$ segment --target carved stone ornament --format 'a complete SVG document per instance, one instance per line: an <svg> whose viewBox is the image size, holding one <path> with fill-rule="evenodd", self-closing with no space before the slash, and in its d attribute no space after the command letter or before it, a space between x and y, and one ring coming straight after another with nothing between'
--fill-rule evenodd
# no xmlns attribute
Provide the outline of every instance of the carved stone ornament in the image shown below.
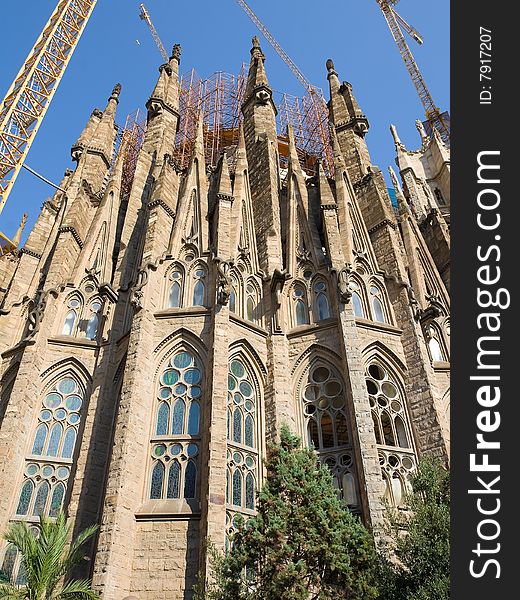
<svg viewBox="0 0 520 600"><path fill-rule="evenodd" d="M228 304L232 289L232 282L230 274L230 271L233 265L232 261L224 261L219 258L215 258L215 262L217 267L217 273L218 277L217 286L217 302L223 306Z"/></svg>
<svg viewBox="0 0 520 600"><path fill-rule="evenodd" d="M255 96L258 103L263 105L267 104L270 100L271 99L271 95L269 91L263 88L258 91Z"/></svg>
<svg viewBox="0 0 520 600"><path fill-rule="evenodd" d="M342 303L346 304L350 302L352 296L352 292L349 286L350 280L351 266L347 264L338 274L338 292L340 300Z"/></svg>

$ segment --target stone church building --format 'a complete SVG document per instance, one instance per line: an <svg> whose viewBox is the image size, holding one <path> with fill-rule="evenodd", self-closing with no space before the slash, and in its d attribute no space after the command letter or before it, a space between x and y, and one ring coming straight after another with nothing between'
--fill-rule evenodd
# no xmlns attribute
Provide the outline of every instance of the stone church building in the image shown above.
<svg viewBox="0 0 520 600"><path fill-rule="evenodd" d="M188 600L198 571L205 564L204 543L207 537L222 548L237 515L254 515L256 494L265 476L262 458L284 422L329 466L342 499L372 529L382 524L383 497L396 506L403 505L410 475L423 453L449 457L449 152L437 134L427 137L420 123L421 149L407 151L393 128L399 175L392 173L398 206L393 206L382 172L372 164L366 140L369 125L348 82L341 82L332 61L327 62L334 171L327 173L320 162L312 175L302 170L292 128L287 131L287 158L280 161L275 105L260 46L254 38L237 145L222 153L217 164L206 165L202 114L186 169L172 158L179 117L179 46L175 46L147 103L147 124L130 191L122 193L124 146L115 155L116 115L120 86L116 86L104 111L95 110L71 151L77 167L66 173L54 197L45 202L23 249L0 258L0 531L15 520L37 525L40 514L54 516L64 508L78 532L94 522L101 526L83 571L106 600ZM0 544L0 568L23 581L20 559L13 549Z"/></svg>

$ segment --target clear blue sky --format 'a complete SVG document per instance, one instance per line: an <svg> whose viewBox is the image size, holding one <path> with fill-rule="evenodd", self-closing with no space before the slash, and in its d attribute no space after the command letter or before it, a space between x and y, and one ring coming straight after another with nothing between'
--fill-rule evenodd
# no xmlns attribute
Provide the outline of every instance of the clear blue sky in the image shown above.
<svg viewBox="0 0 520 600"><path fill-rule="evenodd" d="M311 82L323 88L328 96L325 61L332 57L341 80L350 80L362 109L368 117L371 125L367 138L373 161L386 175L387 165L394 165L395 152L388 124L396 124L402 140L412 150L420 145L414 121L423 117L423 109L376 0L250 0L249 4ZM123 87L117 120L122 125L127 114L144 105L154 85L162 60L146 26L138 17L139 0L99 0L28 156L27 164L58 184L65 169L73 167L70 157L70 148L77 138L94 107L103 108L114 84L120 81ZM234 0L202 1L146 0L145 4L168 51L176 41L183 46L181 73L194 67L202 78L216 71L237 73L243 60L248 62L252 36L258 31ZM396 7L400 14L421 33L425 41L423 47L409 40L412 50L435 101L442 110L449 110L449 0L402 0ZM3 50L0 66L0 98L4 96L58 0L2 0L0 11ZM23 240L36 218L42 203L54 190L22 170L0 218L0 231L9 236L13 235L24 211L30 213ZM300 84L266 41L260 38L267 58L266 68L273 90L303 95Z"/></svg>

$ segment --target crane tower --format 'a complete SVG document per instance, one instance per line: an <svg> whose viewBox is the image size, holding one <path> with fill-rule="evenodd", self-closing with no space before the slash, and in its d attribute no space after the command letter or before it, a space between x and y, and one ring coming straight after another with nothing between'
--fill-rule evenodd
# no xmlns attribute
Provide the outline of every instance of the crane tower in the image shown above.
<svg viewBox="0 0 520 600"><path fill-rule="evenodd" d="M400 52L402 58L409 73L425 111L426 118L432 129L436 129L439 133L444 141L449 145L450 137L450 130L448 122L435 103L427 87L422 75L404 36L401 26L419 45L423 43L422 38L416 30L410 25L395 11L393 7L399 0L377 0Z"/></svg>
<svg viewBox="0 0 520 600"><path fill-rule="evenodd" d="M59 84L88 21L98 0L59 0L55 9L12 84L0 107L0 214L4 206Z"/></svg>

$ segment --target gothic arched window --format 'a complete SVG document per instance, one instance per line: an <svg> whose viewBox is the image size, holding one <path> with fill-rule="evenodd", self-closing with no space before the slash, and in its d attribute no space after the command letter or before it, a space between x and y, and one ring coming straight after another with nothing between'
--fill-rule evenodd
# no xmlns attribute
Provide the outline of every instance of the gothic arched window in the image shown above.
<svg viewBox="0 0 520 600"><path fill-rule="evenodd" d="M195 269L193 276L194 283L193 283L192 306L204 306L205 296L205 283L206 273L204 269L199 267Z"/></svg>
<svg viewBox="0 0 520 600"><path fill-rule="evenodd" d="M252 322L256 321L257 305L258 305L257 292L255 287L252 283L248 283L246 287L246 319Z"/></svg>
<svg viewBox="0 0 520 600"><path fill-rule="evenodd" d="M327 294L327 287L325 282L319 280L313 284L313 288L315 299L314 299L316 315L316 321L321 321L330 318L330 311L329 302Z"/></svg>
<svg viewBox="0 0 520 600"><path fill-rule="evenodd" d="M228 375L228 386L227 417L228 421L227 434L227 488L226 499L228 515L227 519L229 523L233 523L233 515L237 513L252 514L255 508L255 497L258 481L259 446L257 421L259 398L255 382L243 359L236 357L231 360ZM232 533L230 528L228 534Z"/></svg>
<svg viewBox="0 0 520 600"><path fill-rule="evenodd" d="M435 188L434 190L434 194L439 206L445 206L446 204L446 202L440 189L439 188Z"/></svg>
<svg viewBox="0 0 520 600"><path fill-rule="evenodd" d="M229 310L236 314L240 314L238 309L239 305L238 288L238 283L235 277L231 276L231 288L229 300Z"/></svg>
<svg viewBox="0 0 520 600"><path fill-rule="evenodd" d="M371 303L372 307L373 317L375 321L383 323L387 322L385 314L384 306L382 298L381 290L376 286L372 285L370 288L370 295Z"/></svg>
<svg viewBox="0 0 520 600"><path fill-rule="evenodd" d="M90 303L89 308L89 313L87 316L88 320L85 333L85 337L91 340L95 340L97 336L99 324L99 315L101 311L102 305L99 299L95 299Z"/></svg>
<svg viewBox="0 0 520 600"><path fill-rule="evenodd" d="M328 465L333 475L334 483L344 500L352 507L358 506L357 489L351 439L348 422L345 391L344 384L338 372L330 365L320 360L314 363L309 372L301 391L301 400L306 425L308 445L315 449L321 462Z"/></svg>
<svg viewBox="0 0 520 600"><path fill-rule="evenodd" d="M295 322L296 326L307 324L309 324L309 316L306 296L306 292L302 286L295 286L293 290L292 296L294 308L294 314Z"/></svg>
<svg viewBox="0 0 520 600"><path fill-rule="evenodd" d="M385 499L395 506L404 505L407 491L408 480L416 464L416 460L412 442L411 433L404 397L396 380L389 370L380 362L373 360L369 364L366 371L366 384L371 410L372 418L382 471L383 480L386 486Z"/></svg>
<svg viewBox="0 0 520 600"><path fill-rule="evenodd" d="M442 362L447 360L445 351L443 350L441 330L432 324L426 327L426 337L429 351L432 362ZM449 322L448 326L443 329L449 337Z"/></svg>
<svg viewBox="0 0 520 600"><path fill-rule="evenodd" d="M169 288L168 295L168 308L178 308L182 306L182 286L183 280L182 273L176 269L170 275L171 284Z"/></svg>
<svg viewBox="0 0 520 600"><path fill-rule="evenodd" d="M352 295L351 297L353 310L355 317L365 318L365 311L364 311L360 285L355 281L351 281L348 285Z"/></svg>
<svg viewBox="0 0 520 600"><path fill-rule="evenodd" d="M65 316L64 322L62 330L62 335L73 336L76 332L78 324L82 306L81 300L77 297L73 297L69 299L67 307L69 309Z"/></svg>
<svg viewBox="0 0 520 600"><path fill-rule="evenodd" d="M57 380L47 391L43 399L36 428L34 432L30 455L26 457L24 479L21 485L16 515L30 519L36 519L42 514L55 517L63 505L67 483L71 471L85 393L78 381L73 375L66 375Z"/></svg>
<svg viewBox="0 0 520 600"><path fill-rule="evenodd" d="M195 499L198 495L199 476L200 426L203 370L192 352L181 350L174 354L164 367L160 377L152 443L152 464L149 499Z"/></svg>

